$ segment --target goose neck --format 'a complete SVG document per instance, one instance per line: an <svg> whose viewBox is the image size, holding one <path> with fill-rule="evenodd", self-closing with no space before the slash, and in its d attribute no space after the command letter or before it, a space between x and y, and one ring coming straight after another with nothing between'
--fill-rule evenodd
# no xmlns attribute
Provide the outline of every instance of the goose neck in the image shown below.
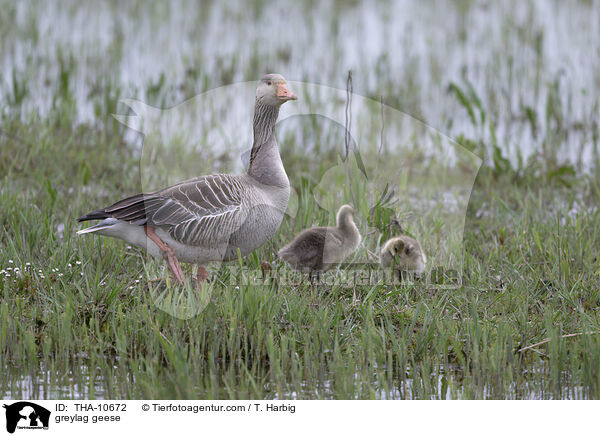
<svg viewBox="0 0 600 436"><path fill-rule="evenodd" d="M272 185L284 186L289 186L289 182L281 161L279 150L274 134L274 129L279 113L279 107L263 104L257 99L255 107L253 129L254 127L254 140L249 163L248 174L262 183Z"/></svg>
<svg viewBox="0 0 600 436"><path fill-rule="evenodd" d="M360 234L359 233L358 229L354 221L350 215L342 215L338 220L337 227L348 237L353 237Z"/></svg>
<svg viewBox="0 0 600 436"><path fill-rule="evenodd" d="M254 141L251 158L260 150L261 146L268 142L274 132L274 128L279 114L279 107L264 104L257 100L256 102L254 115L253 126Z"/></svg>

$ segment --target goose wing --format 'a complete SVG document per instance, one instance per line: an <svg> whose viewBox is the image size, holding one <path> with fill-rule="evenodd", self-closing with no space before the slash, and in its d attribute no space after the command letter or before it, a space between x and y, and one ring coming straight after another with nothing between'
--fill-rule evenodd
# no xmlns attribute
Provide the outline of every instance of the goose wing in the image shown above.
<svg viewBox="0 0 600 436"><path fill-rule="evenodd" d="M184 244L195 246L209 245L221 242L227 242L231 234L236 231L245 220L243 201L247 189L238 176L217 174L193 179L152 193L136 195L122 200L106 208L91 213L79 219L81 221L92 219L114 218L137 225L149 225L167 231L173 239Z"/></svg>

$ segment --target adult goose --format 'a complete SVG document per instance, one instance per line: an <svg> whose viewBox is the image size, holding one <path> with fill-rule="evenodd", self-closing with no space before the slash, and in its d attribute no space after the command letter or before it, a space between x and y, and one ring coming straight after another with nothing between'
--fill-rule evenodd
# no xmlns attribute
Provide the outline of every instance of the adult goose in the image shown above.
<svg viewBox="0 0 600 436"><path fill-rule="evenodd" d="M351 205L344 205L338 210L335 227L315 227L303 230L290 244L279 250L278 254L280 258L288 263L295 269L309 273L311 279L321 271L325 271L335 265L340 263L357 249L361 240L361 236L353 218L354 210Z"/></svg>
<svg viewBox="0 0 600 436"><path fill-rule="evenodd" d="M288 89L284 77L278 74L267 74L260 79L256 93L253 127L254 139L247 172L240 175L216 174L195 178L155 192L138 194L119 201L111 205L80 217L77 221L102 220L99 224L79 231L78 234L93 233L122 239L130 244L145 249L153 256L166 259L169 269L179 284L183 284L183 275L179 262L198 264L197 280L199 284L207 278L208 274L204 265L212 261L225 261L237 258L239 252L244 256L259 247L272 237L281 224L290 197L290 187L288 178L282 163L274 133L274 129L281 105L289 100L296 100L297 96Z"/></svg>

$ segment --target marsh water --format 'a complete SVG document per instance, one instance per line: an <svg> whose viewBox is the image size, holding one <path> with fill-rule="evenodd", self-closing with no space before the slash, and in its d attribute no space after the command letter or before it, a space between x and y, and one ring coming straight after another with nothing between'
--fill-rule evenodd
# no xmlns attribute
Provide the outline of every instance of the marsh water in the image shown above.
<svg viewBox="0 0 600 436"><path fill-rule="evenodd" d="M134 98L160 108L170 107L209 90L237 82L254 81L266 71L281 71L287 79L345 89L348 70L353 70L353 92L384 102L450 136L490 140L489 122L493 123L499 147L511 158L536 156L544 159L555 148L559 157L585 169L597 147L597 99L600 89L598 42L599 24L596 1L574 3L535 1L472 2L462 1L435 7L423 2L296 2L286 5L257 2L195 2L182 0L168 3L121 2L16 2L3 8L0 35L0 99L17 102L24 119L34 113L44 118L52 109L56 87L66 86L77 104L77 122L106 123L117 99ZM451 92L455 83L471 103L468 111ZM557 131L556 144L548 144L540 133L550 129ZM231 104L246 107L248 102L240 99ZM117 114L128 109L119 105Z"/></svg>
<svg viewBox="0 0 600 436"><path fill-rule="evenodd" d="M558 390L540 381L536 374L531 374L530 380L509 383L506 387L491 380L483 381L463 378L452 374L453 367L445 372L443 368L430 376L426 387L421 379L413 379L409 376L398 382L396 387L383 389L375 383L365 381L363 388L357 387L358 393L352 398L359 399L429 399L434 400L447 399L518 399L535 400L566 399L581 400L590 398L589 392L584 388L571 381L568 374L563 375L564 383ZM109 379L100 375L90 376L90 368L85 365L74 367L73 372L51 371L41 369L34 374L24 375L21 370L8 365L3 368L3 379L0 385L0 398L73 399L103 399L128 398L123 383L135 387L135 376L125 375ZM331 385L335 375L331 374L316 385L301 382L302 389L298 391L291 389L283 393L269 383L265 383L260 392L261 397L269 399L333 399L339 397ZM227 398L231 393L224 389L219 394L219 398ZM118 373L118 361L112 370ZM203 398L206 394L198 392L198 397ZM385 373L386 367L379 370ZM544 371L540 368L539 376Z"/></svg>

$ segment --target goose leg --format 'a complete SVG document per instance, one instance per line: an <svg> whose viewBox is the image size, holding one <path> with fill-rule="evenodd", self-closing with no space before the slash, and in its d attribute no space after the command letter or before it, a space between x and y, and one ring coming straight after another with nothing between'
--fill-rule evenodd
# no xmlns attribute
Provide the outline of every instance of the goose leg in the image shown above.
<svg viewBox="0 0 600 436"><path fill-rule="evenodd" d="M208 278L208 273L204 267L200 265L198 265L197 278L198 287L201 287L203 282Z"/></svg>
<svg viewBox="0 0 600 436"><path fill-rule="evenodd" d="M162 254L163 258L167 260L167 264L170 270L177 282L181 285L184 283L182 271L174 251L170 246L160 239L160 238L155 232L153 228L148 226L144 226L144 230L147 236L157 245L160 250Z"/></svg>

